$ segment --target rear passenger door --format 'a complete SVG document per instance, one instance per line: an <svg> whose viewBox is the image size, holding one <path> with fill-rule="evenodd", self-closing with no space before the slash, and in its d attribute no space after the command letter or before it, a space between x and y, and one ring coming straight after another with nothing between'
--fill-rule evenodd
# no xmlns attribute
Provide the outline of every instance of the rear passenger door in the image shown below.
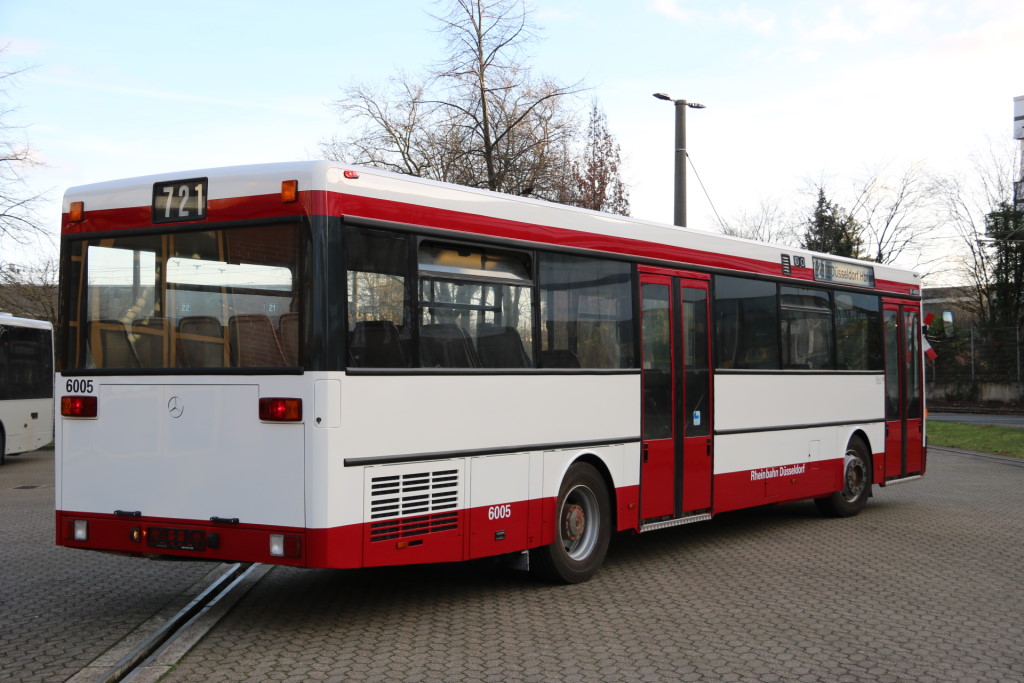
<svg viewBox="0 0 1024 683"><path fill-rule="evenodd" d="M641 338L643 402L641 485L641 522L648 524L667 521L710 508L712 483L710 342L708 331L708 280L702 276L680 271L653 269L641 273Z"/></svg>

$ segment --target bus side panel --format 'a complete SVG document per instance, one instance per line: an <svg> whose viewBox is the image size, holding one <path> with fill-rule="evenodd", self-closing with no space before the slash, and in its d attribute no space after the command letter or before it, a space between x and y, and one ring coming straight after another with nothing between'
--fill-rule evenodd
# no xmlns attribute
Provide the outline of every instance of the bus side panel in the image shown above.
<svg viewBox="0 0 1024 683"><path fill-rule="evenodd" d="M54 408L52 398L47 398L15 400L0 402L0 426L3 430L5 438L5 454L16 454L35 450L49 443L53 438L54 430L53 415Z"/></svg>
<svg viewBox="0 0 1024 683"><path fill-rule="evenodd" d="M842 455L837 449L836 427L815 428L817 429L741 434L717 437L715 446L716 450L714 489L714 513L766 504L824 495L838 489L842 474Z"/></svg>

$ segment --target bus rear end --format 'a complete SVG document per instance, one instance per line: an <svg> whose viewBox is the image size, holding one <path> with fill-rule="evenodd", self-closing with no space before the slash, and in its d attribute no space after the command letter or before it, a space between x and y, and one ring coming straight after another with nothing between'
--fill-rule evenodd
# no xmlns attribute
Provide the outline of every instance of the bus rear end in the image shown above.
<svg viewBox="0 0 1024 683"><path fill-rule="evenodd" d="M308 268L305 262L309 232L305 208L290 195L276 193L280 180L250 180L249 191L266 181L269 192L258 192L247 202L216 194L238 194L232 183L203 176L169 180L148 178L76 188L66 195L62 245L61 332L55 395L57 412L56 541L65 546L133 554L303 564L305 520L305 443L302 408L311 404L302 368Z"/></svg>

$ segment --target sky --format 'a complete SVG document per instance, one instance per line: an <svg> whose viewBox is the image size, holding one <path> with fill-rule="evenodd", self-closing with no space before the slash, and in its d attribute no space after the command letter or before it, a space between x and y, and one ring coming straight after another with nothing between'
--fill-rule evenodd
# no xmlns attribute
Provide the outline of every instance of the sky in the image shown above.
<svg viewBox="0 0 1024 683"><path fill-rule="evenodd" d="M884 167L896 173L917 162L946 175L966 172L972 154L1012 139L1013 98L1024 94L1024 3L1017 0L714 0L534 0L532 17L540 30L529 51L532 70L566 84L582 80L590 89L579 103L582 112L594 97L607 114L609 127L621 146L633 217L671 223L673 215L674 106L651 97L656 91L707 106L686 111L687 146L693 166L688 175L688 225L711 228L716 214L729 221L767 200L811 210L808 183L825 181L840 202L854 180ZM55 236L59 231L61 197L67 187L119 178L229 165L319 158L318 142L345 133L330 105L350 83L379 84L400 71L416 74L443 58L444 42L428 12L439 8L427 0L350 0L117 2L108 0L0 0L0 72L25 70L6 84L7 133L27 142L44 165L25 171L31 189L45 194L38 216ZM45 244L19 255L11 244L0 244L0 260L28 260L57 246Z"/></svg>

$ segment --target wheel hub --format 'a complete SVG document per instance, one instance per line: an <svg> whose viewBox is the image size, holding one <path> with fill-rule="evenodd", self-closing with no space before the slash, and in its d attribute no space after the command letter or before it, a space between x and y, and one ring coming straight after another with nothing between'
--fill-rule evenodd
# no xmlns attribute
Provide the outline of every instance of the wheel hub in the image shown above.
<svg viewBox="0 0 1024 683"><path fill-rule="evenodd" d="M583 534L586 528L586 517L582 507L575 504L567 504L564 510L564 524L565 540L573 542L577 541Z"/></svg>
<svg viewBox="0 0 1024 683"><path fill-rule="evenodd" d="M845 478L845 483L843 495L846 500L852 500L861 494L864 488L866 480L866 475L864 462L859 457L847 455L846 461Z"/></svg>

